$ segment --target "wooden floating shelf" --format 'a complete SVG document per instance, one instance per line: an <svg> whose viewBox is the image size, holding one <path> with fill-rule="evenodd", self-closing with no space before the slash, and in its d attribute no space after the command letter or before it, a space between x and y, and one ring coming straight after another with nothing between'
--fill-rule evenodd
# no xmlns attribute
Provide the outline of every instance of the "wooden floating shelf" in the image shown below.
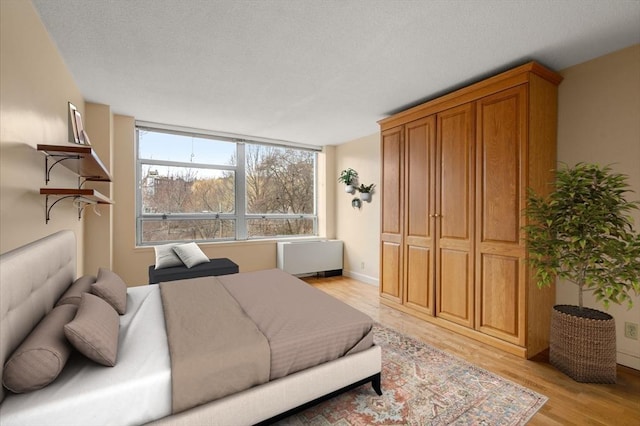
<svg viewBox="0 0 640 426"><path fill-rule="evenodd" d="M92 189L56 188L40 188L40 194L46 196L45 207L45 223L49 222L52 208L59 202L68 198L72 198L85 204L86 205L78 205L78 219L81 218L82 211L87 204L114 204L111 200L96 190ZM49 199L50 195L58 198L50 204Z"/></svg>
<svg viewBox="0 0 640 426"><path fill-rule="evenodd" d="M113 204L113 202L107 197L96 190L92 189L59 188L40 188L40 194L42 195L66 197L75 197L84 199L91 202L96 202L99 204Z"/></svg>
<svg viewBox="0 0 640 426"><path fill-rule="evenodd" d="M56 164L60 164L89 181L104 181L109 182L113 179L110 174L91 146L67 143L67 144L52 145L42 144L37 144L37 150L45 152L47 157L60 158L50 167L47 166L47 182L50 169Z"/></svg>

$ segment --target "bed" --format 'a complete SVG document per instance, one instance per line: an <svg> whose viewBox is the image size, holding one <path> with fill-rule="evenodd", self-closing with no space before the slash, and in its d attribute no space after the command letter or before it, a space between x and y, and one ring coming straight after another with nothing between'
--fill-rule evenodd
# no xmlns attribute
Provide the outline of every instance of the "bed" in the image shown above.
<svg viewBox="0 0 640 426"><path fill-rule="evenodd" d="M258 384L215 398L216 393L225 383L225 367L199 370L197 375L207 378L196 393L206 399L177 408L172 405L177 398L172 392L172 360L175 356L167 337L171 327L169 320L165 323L164 311L181 312L179 303L170 308L163 307L162 286L151 285L127 288L127 309L119 318L117 361L114 367L99 365L76 352L72 353L64 368L55 380L44 388L30 392L15 394L3 388L0 392L0 425L41 424L90 425L94 424L217 425L247 425L273 422L290 412L350 388L370 382L380 395L381 350L372 343L370 330L355 345L343 342L352 348L339 358L322 360L317 365L307 366L300 356L275 356L275 349L270 349L269 377ZM76 241L72 231L61 231L0 256L0 373L13 352L52 309L76 277ZM296 303L269 296L278 281L286 282L291 293L318 292L324 299L328 296L282 271L273 270L228 275L214 286L209 279L222 279L213 277L173 282L173 291L179 293L188 286L208 289L216 299L225 290L236 300L248 297L254 300L241 308L248 318L267 316L267 325L256 325L265 335L272 346L297 347L299 352L312 347L318 336L335 328L336 335L328 335L331 340L341 341L342 324L332 323L334 302L344 306L348 315L354 315L363 331L362 314L334 299L322 302ZM299 326L306 314L313 310L326 311L327 325L303 333ZM285 319L269 316L274 312L284 310L284 305L295 308L285 316L294 318L283 326ZM217 319L213 330L229 328ZM284 329L290 331L288 340L279 339ZM305 356L316 357L323 350L315 349ZM297 344L289 338L297 333L301 340ZM242 356L255 350L235 351ZM253 281L264 285L252 287ZM200 305L209 306L207 300Z"/></svg>

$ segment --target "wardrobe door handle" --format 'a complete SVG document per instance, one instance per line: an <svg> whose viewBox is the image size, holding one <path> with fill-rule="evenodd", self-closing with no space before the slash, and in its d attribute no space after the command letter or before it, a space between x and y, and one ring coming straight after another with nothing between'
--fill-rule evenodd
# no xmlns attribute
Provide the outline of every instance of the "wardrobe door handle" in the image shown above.
<svg viewBox="0 0 640 426"><path fill-rule="evenodd" d="M436 218L440 217L440 215L436 213L437 214L431 214L430 217Z"/></svg>

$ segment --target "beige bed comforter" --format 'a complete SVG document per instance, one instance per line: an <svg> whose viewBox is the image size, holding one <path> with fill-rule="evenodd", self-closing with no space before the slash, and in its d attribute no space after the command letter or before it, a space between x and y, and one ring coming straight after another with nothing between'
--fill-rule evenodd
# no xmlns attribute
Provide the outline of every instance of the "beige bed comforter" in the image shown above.
<svg viewBox="0 0 640 426"><path fill-rule="evenodd" d="M174 414L218 398L235 393L268 381L270 372L270 350L268 341L225 288L213 276L206 279L201 279L167 282L160 285L171 360L172 382L172 410Z"/></svg>
<svg viewBox="0 0 640 426"><path fill-rule="evenodd" d="M372 319L367 315L314 287L279 269L267 270L227 275L217 277L267 338L271 349L271 364L270 381L368 348L373 345Z"/></svg>
<svg viewBox="0 0 640 426"><path fill-rule="evenodd" d="M365 350L373 345L372 322L370 317L321 291L278 269L168 282L160 284L171 359L173 409L175 413L323 363L335 360L345 355Z"/></svg>

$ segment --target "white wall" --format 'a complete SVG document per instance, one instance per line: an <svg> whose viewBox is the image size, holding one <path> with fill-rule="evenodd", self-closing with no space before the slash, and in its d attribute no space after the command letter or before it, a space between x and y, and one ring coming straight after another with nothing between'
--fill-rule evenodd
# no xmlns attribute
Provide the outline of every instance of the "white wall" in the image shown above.
<svg viewBox="0 0 640 426"><path fill-rule="evenodd" d="M559 87L558 160L571 165L580 162L587 162L611 165L614 171L628 175L633 199L640 200L640 44L560 71L565 78ZM624 338L624 322L640 323L640 297L635 297L633 310L627 310L626 306L611 306L607 312L615 317L618 355L618 363L640 370L640 341ZM561 304L577 304L577 291L575 285L561 282L557 287L556 303ZM585 299L585 305L592 308L605 310L590 294ZM633 212L637 232L640 232L640 211Z"/></svg>
<svg viewBox="0 0 640 426"><path fill-rule="evenodd" d="M335 195L335 202L337 218L337 238L344 241L344 259L343 274L371 284L378 284L379 278L380 206L380 198L377 190L380 185L380 144L378 133L351 141L336 147L335 174L328 178L336 181L341 171L348 168L356 170L359 175L359 183L369 184L374 183L376 186L370 203L364 202L361 209L352 209L351 202L353 198L359 196L359 192L353 195L344 192L343 184L337 184Z"/></svg>
<svg viewBox="0 0 640 426"><path fill-rule="evenodd" d="M68 102L74 103L80 112L84 112L84 100L56 47L50 38L31 2L27 1L1 0L0 5L0 225L0 253L5 252L63 229L74 230L78 247L78 273L83 273L83 221L78 219L78 212L70 199L63 200L52 209L50 222L45 224L45 196L39 194L39 189L45 186L45 155L35 149L38 144L59 144L68 142ZM49 187L56 188L78 187L77 176L60 164L52 169Z"/></svg>

